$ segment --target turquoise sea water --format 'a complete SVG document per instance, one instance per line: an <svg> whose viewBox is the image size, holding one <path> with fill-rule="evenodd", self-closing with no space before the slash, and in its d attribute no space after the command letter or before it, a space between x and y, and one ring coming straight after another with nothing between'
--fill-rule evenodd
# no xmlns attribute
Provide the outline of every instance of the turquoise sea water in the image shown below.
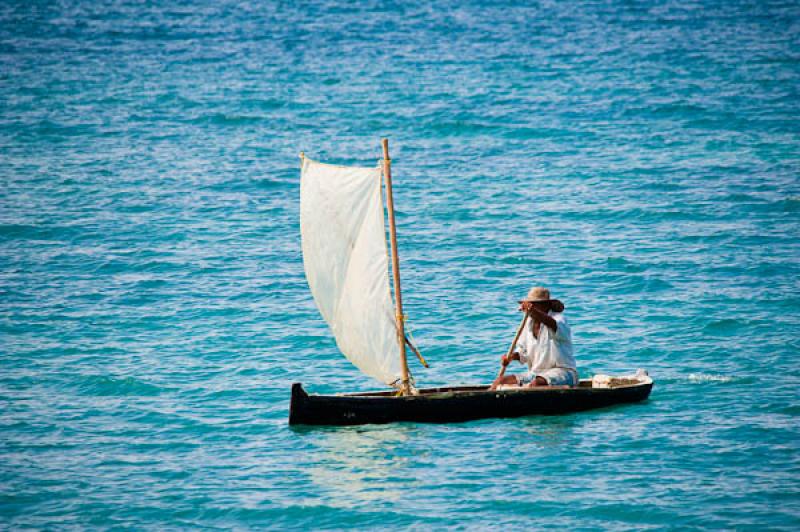
<svg viewBox="0 0 800 532"><path fill-rule="evenodd" d="M604 2L351 4L268 2L6 2L0 10L0 528L422 528L799 528L800 524L800 9L795 2ZM391 138L405 304L414 335L433 368L412 367L421 385L489 382L518 322L514 301L533 284L545 284L567 304L582 376L647 368L657 383L647 403L567 416L452 424L289 429L289 385L299 380L318 393L376 388L340 356L308 293L299 250L299 151L335 163L373 165L380 156L380 137Z"/></svg>

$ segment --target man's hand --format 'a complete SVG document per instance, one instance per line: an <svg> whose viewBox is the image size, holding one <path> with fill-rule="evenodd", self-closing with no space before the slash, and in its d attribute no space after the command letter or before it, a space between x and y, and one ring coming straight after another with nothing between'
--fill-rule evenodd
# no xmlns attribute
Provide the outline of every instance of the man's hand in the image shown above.
<svg viewBox="0 0 800 532"><path fill-rule="evenodd" d="M509 356L503 355L501 358L501 364L505 367L512 361L516 361L520 360L520 356L518 352L514 352Z"/></svg>

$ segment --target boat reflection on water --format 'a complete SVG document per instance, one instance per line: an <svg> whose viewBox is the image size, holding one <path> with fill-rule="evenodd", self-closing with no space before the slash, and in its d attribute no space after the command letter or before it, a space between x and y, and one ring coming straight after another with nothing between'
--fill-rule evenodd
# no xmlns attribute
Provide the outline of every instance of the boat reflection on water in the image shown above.
<svg viewBox="0 0 800 532"><path fill-rule="evenodd" d="M515 421L513 436L520 440L520 444L524 443L525 445L542 448L557 448L567 444L574 428L579 425L572 416L558 416L556 417L541 417L519 418Z"/></svg>
<svg viewBox="0 0 800 532"><path fill-rule="evenodd" d="M446 426L406 424L336 427L297 426L290 429L308 442L313 462L307 469L311 483L325 492L331 506L348 509L366 507L377 501L400 501L407 497L408 490L428 490L447 484L447 478L435 479L426 476L431 467L447 471L450 464L463 464L462 459L454 460L454 455L470 455L471 471L460 471L464 475L480 478L508 475L508 468L519 467L511 462L497 459L497 454L484 452L488 446L527 456L533 460L569 445L581 424L571 416L517 418L512 426L507 420L486 420Z"/></svg>

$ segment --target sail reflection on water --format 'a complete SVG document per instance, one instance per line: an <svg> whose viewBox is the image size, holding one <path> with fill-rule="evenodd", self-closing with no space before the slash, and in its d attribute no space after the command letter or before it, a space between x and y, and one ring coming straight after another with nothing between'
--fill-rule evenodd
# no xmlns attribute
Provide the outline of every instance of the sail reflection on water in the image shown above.
<svg viewBox="0 0 800 532"><path fill-rule="evenodd" d="M336 507L352 508L376 501L388 501L401 499L402 492L412 487L414 477L406 471L413 467L419 457L408 454L408 447L417 429L401 425L376 427L366 430L362 428L341 428L321 431L317 429L313 432L316 450L314 464L310 469L311 481L326 492Z"/></svg>

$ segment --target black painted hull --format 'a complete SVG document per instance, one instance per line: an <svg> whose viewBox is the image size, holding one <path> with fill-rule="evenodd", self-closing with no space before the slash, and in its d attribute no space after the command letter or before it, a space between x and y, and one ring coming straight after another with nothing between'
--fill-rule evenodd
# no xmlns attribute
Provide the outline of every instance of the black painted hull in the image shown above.
<svg viewBox="0 0 800 532"><path fill-rule="evenodd" d="M643 401L649 396L653 383L648 377L639 383L613 388L591 388L591 381L582 381L580 387L545 387L522 390L489 391L483 386L424 389L416 396L397 397L391 392L379 392L328 396L307 394L300 383L295 383L292 388L289 424L294 425L342 425L379 424L404 421L438 423L459 422L487 418L508 418L535 415L558 415L606 407L617 404Z"/></svg>

